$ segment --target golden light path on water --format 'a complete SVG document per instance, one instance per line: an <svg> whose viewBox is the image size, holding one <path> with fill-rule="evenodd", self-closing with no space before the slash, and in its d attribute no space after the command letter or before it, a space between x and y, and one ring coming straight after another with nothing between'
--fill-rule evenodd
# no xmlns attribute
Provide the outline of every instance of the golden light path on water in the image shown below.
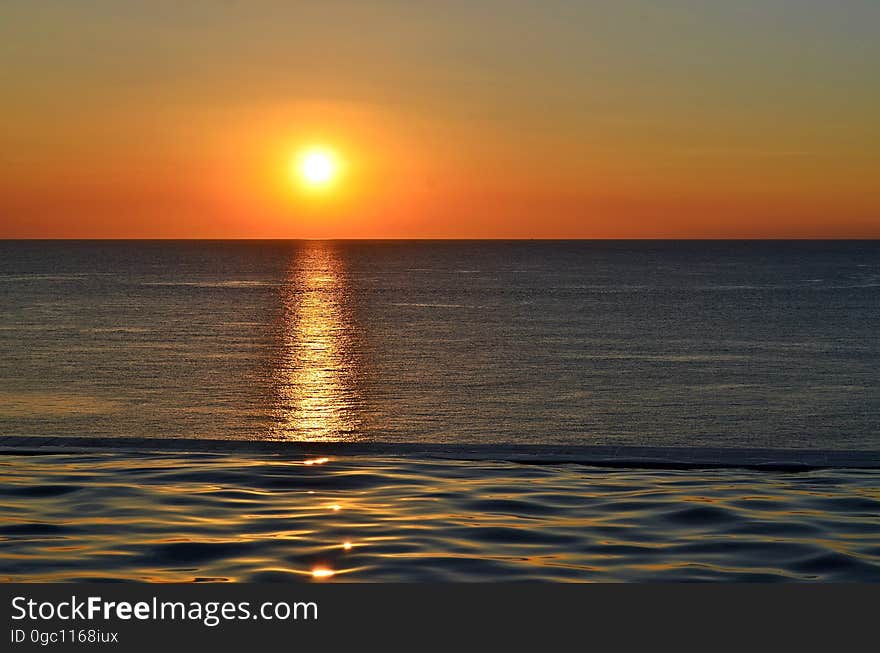
<svg viewBox="0 0 880 653"><path fill-rule="evenodd" d="M333 244L317 241L308 243L298 250L291 264L282 290L279 358L273 370L276 403L274 427L270 435L272 439L303 442L349 441L356 439L359 420L354 410L360 398L353 377L359 371L352 340L355 327L347 299L348 290L344 266ZM328 556L319 556L321 561L309 568L275 567L275 572L309 576L315 580L324 580L356 570L341 566L341 559L330 565ZM317 497L311 496L317 512L339 513L343 507L337 503L319 504ZM303 466L325 466L333 460L323 456L304 459ZM329 550L351 551L351 540L329 545Z"/></svg>
<svg viewBox="0 0 880 653"><path fill-rule="evenodd" d="M352 344L354 326L346 296L348 291L344 267L333 245L315 241L304 246L293 261L286 284L282 290L283 313L281 359L276 369L277 406L274 439L302 441L348 441L356 439L359 420L353 409L360 398L354 379L358 366Z"/></svg>

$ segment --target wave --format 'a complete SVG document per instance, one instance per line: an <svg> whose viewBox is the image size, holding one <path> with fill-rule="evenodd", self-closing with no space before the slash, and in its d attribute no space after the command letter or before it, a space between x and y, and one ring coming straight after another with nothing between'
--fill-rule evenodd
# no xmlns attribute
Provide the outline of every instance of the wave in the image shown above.
<svg viewBox="0 0 880 653"><path fill-rule="evenodd" d="M284 285L282 282L276 281L252 280L224 280L222 281L163 281L141 282L137 285L150 286L185 287L210 288L243 288L280 287Z"/></svg>
<svg viewBox="0 0 880 653"><path fill-rule="evenodd" d="M492 461L469 461L362 455L316 458L248 454L96 451L42 456L0 456L0 581L71 581L108 580L184 582L333 580L394 582L531 581L771 581L880 582L880 498L877 494L877 473L870 470L816 470L800 474L767 473L744 470L615 470L567 465L532 466Z"/></svg>
<svg viewBox="0 0 880 653"><path fill-rule="evenodd" d="M364 456L402 456L427 459L435 458L468 461L499 461L537 465L570 464L612 468L675 469L746 469L772 471L806 471L822 469L880 469L880 450L768 449L746 448L561 445L467 444L360 442L259 441L253 440L111 437L74 437L0 436L0 453L27 454L71 453L103 450L160 453L231 453L289 455Z"/></svg>

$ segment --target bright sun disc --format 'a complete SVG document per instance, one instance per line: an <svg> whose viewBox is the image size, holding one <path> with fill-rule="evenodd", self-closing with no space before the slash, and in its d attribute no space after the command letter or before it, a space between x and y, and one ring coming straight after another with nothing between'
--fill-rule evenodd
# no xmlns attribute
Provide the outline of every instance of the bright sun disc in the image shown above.
<svg viewBox="0 0 880 653"><path fill-rule="evenodd" d="M298 163L298 174L307 186L316 187L325 186L331 183L338 174L338 166L335 155L327 149L311 149L302 154Z"/></svg>

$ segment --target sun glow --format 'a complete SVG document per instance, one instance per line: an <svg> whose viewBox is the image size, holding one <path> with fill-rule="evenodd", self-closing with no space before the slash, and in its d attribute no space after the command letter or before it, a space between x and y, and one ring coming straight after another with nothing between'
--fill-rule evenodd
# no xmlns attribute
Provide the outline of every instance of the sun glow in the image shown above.
<svg viewBox="0 0 880 653"><path fill-rule="evenodd" d="M307 188L316 189L328 187L336 181L340 173L340 161L335 152L325 147L313 147L300 152L293 161L292 171L295 177Z"/></svg>

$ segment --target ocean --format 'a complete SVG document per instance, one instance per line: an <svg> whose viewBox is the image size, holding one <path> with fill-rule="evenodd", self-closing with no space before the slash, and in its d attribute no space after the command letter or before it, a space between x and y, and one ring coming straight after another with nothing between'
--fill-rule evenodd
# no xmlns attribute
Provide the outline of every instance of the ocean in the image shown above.
<svg viewBox="0 0 880 653"><path fill-rule="evenodd" d="M0 241L0 578L34 580L120 579L135 580L880 580L880 242L832 241Z"/></svg>

